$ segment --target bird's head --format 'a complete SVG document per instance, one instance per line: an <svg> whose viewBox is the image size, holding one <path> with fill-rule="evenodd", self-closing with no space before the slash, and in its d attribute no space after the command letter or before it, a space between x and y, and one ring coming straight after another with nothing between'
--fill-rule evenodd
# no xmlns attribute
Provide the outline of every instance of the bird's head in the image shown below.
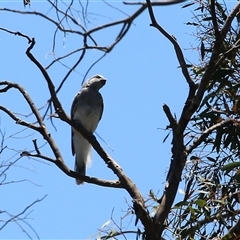
<svg viewBox="0 0 240 240"><path fill-rule="evenodd" d="M85 87L90 88L94 88L98 90L104 86L106 82L106 79L101 75L98 74L93 76L84 83L83 88Z"/></svg>

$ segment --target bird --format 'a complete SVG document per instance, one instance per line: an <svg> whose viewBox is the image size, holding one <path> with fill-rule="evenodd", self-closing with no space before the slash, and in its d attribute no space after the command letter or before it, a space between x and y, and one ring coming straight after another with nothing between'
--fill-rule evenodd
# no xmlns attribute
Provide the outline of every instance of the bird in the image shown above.
<svg viewBox="0 0 240 240"><path fill-rule="evenodd" d="M77 94L74 99L71 108L71 119L77 121L88 131L92 133L96 130L98 124L102 117L104 105L102 96L99 91L106 83L106 79L101 75L98 74L93 76L84 83L81 89ZM83 137L76 129L72 127L72 139L71 144L73 157L75 154L75 163L74 170L78 173L82 175L86 175L86 168L91 162L91 145L88 140ZM83 184L83 180L77 179L76 180L77 185Z"/></svg>
<svg viewBox="0 0 240 240"><path fill-rule="evenodd" d="M23 0L24 7L26 7L28 4L30 7L31 3L30 0Z"/></svg>

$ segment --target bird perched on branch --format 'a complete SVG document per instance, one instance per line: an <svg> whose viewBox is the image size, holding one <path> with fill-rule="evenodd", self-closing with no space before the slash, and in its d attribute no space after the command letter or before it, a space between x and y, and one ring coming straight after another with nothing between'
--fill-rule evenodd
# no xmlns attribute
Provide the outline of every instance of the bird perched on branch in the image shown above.
<svg viewBox="0 0 240 240"><path fill-rule="evenodd" d="M81 90L76 95L72 104L71 111L71 119L79 121L84 128L89 131L93 133L97 127L98 124L102 116L103 110L103 99L99 91L105 84L107 80L103 76L99 75L95 75L88 80L83 85ZM91 161L91 145L77 130L72 127L72 151L73 157L75 154L75 171L82 175L86 175L86 167ZM75 179L77 184L83 184L83 181L79 179Z"/></svg>

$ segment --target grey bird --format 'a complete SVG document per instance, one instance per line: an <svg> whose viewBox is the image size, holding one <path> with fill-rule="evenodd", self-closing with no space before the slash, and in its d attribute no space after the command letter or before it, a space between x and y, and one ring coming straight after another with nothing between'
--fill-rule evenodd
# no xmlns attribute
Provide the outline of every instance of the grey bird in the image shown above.
<svg viewBox="0 0 240 240"><path fill-rule="evenodd" d="M103 76L99 75L95 75L86 81L83 85L81 90L76 95L72 104L71 111L71 118L80 122L85 129L93 133L97 127L98 124L102 116L104 104L103 106L103 99L99 91L105 84L107 80ZM86 166L91 163L91 145L76 129L72 128L72 151L73 157L75 154L75 168L74 168L76 172L82 175L86 175ZM77 184L83 184L83 181L79 179L75 179Z"/></svg>

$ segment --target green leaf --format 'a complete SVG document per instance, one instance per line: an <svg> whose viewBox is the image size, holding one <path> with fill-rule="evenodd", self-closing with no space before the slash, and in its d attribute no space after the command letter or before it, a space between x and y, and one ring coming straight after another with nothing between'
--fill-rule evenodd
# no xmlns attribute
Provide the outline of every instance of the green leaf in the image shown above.
<svg viewBox="0 0 240 240"><path fill-rule="evenodd" d="M230 172L232 170L237 167L240 167L240 162L232 162L234 163L230 163L223 166L222 169L224 171Z"/></svg>
<svg viewBox="0 0 240 240"><path fill-rule="evenodd" d="M229 133L224 141L224 146L225 148L229 146L230 143L232 143L232 135L230 134Z"/></svg>
<svg viewBox="0 0 240 240"><path fill-rule="evenodd" d="M199 207L203 207L207 204L205 200L201 199L197 199L195 202L195 205L196 203Z"/></svg>
<svg viewBox="0 0 240 240"><path fill-rule="evenodd" d="M208 21L212 20L212 17L205 17L207 18L203 18L202 21Z"/></svg>
<svg viewBox="0 0 240 240"><path fill-rule="evenodd" d="M198 10L202 9L201 5L199 8L198 6L195 10L194 8L194 11L198 11Z"/></svg>
<svg viewBox="0 0 240 240"><path fill-rule="evenodd" d="M189 209L193 217L194 215L195 217L195 212L194 207L193 209L190 205L189 208Z"/></svg>
<svg viewBox="0 0 240 240"><path fill-rule="evenodd" d="M199 26L199 24L194 22L187 22L186 25Z"/></svg>
<svg viewBox="0 0 240 240"><path fill-rule="evenodd" d="M174 208L178 208L183 206L187 206L189 203L185 201L181 201L179 202L176 204L175 204Z"/></svg>
<svg viewBox="0 0 240 240"><path fill-rule="evenodd" d="M196 3L192 2L187 4L186 4L181 7L184 8L185 8L190 6Z"/></svg>
<svg viewBox="0 0 240 240"><path fill-rule="evenodd" d="M235 175L234 177L239 185L240 181L240 171L238 171Z"/></svg>
<svg viewBox="0 0 240 240"><path fill-rule="evenodd" d="M231 75L234 73L234 69L226 68L220 68L218 69L217 69L215 73L212 75L211 79L214 80L221 82L220 80L224 77Z"/></svg>
<svg viewBox="0 0 240 240"><path fill-rule="evenodd" d="M203 41L201 43L201 48L200 46L201 51L201 55L202 61L203 61L205 54L205 47Z"/></svg>
<svg viewBox="0 0 240 240"><path fill-rule="evenodd" d="M221 140L223 135L223 133L222 129L218 129L217 132L217 133L214 144L212 150L216 149L217 153L219 153L221 144Z"/></svg>
<svg viewBox="0 0 240 240"><path fill-rule="evenodd" d="M209 161L213 162L217 162L215 161L217 160L211 157L206 157Z"/></svg>
<svg viewBox="0 0 240 240"><path fill-rule="evenodd" d="M227 19L227 15L225 13L225 9L224 11L222 7L216 0L215 4L218 10L221 14L223 20L226 20Z"/></svg>

